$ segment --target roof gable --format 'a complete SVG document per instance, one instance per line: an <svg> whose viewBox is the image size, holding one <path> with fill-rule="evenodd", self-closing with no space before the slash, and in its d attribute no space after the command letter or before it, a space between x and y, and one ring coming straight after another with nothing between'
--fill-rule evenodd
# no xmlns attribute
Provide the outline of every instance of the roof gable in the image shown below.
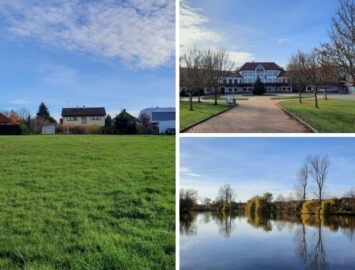
<svg viewBox="0 0 355 270"><path fill-rule="evenodd" d="M275 63L273 62L246 62L239 70L239 71L244 70L254 70L258 67L261 66L266 70L278 70L282 71L283 69Z"/></svg>
<svg viewBox="0 0 355 270"><path fill-rule="evenodd" d="M4 115L5 114L0 113L0 125L2 122L2 124L6 123L10 123L10 119Z"/></svg>
<svg viewBox="0 0 355 270"><path fill-rule="evenodd" d="M77 107L75 108L63 108L62 111L62 115L63 117L70 116L106 116L106 112L104 107Z"/></svg>

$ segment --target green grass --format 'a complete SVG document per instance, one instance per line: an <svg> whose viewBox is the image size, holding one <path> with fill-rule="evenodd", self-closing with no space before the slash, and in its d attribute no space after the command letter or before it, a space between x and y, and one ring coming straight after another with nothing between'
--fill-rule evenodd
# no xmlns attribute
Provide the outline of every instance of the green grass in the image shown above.
<svg viewBox="0 0 355 270"><path fill-rule="evenodd" d="M56 136L0 136L0 269L155 269L175 269L175 137L163 136L102 136L98 135Z"/></svg>
<svg viewBox="0 0 355 270"><path fill-rule="evenodd" d="M269 98L272 100L287 99L297 99L297 100L299 99L299 95L297 94L298 95L293 95L289 94L291 95L280 95ZM314 96L311 94L302 94L302 98L311 98Z"/></svg>
<svg viewBox="0 0 355 270"><path fill-rule="evenodd" d="M322 99L319 99L319 109L315 109L313 99L309 99L300 104L296 100L290 101L285 101L280 103L282 106L296 115L312 126L314 128L320 132L329 132L333 133L338 132L355 132L355 101L335 99L330 99L326 100Z"/></svg>
<svg viewBox="0 0 355 270"><path fill-rule="evenodd" d="M218 99L219 102L222 102L226 103L226 98L228 97L232 98L232 96L219 96ZM214 99L215 100L213 96L208 96L206 97L205 97L200 98L204 101L213 101L214 103ZM236 96L234 97L238 100L236 101L241 100L247 100L250 98L243 96Z"/></svg>
<svg viewBox="0 0 355 270"><path fill-rule="evenodd" d="M180 129L182 129L197 122L207 118L210 116L227 109L228 108L226 104L225 103L221 103L217 105L213 105L212 102L193 102L193 111L189 111L189 101L180 100Z"/></svg>

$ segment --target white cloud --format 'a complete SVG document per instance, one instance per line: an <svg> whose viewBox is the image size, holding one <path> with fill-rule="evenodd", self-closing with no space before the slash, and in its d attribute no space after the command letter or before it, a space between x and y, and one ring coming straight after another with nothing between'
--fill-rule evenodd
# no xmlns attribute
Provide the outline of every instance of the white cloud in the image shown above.
<svg viewBox="0 0 355 270"><path fill-rule="evenodd" d="M95 1L88 1L70 0L41 2L31 2L14 0L0 2L0 14L5 15L7 29L16 35L35 38L49 45L62 47L66 49L81 51L102 57L115 58L121 59L130 66L141 68L155 68L169 63L174 59L175 43L175 5L173 0L130 0L122 2L118 2L111 0Z"/></svg>
<svg viewBox="0 0 355 270"><path fill-rule="evenodd" d="M200 177L202 175L193 172L192 170L186 167L181 167L180 170L180 172L188 176L196 177Z"/></svg>
<svg viewBox="0 0 355 270"><path fill-rule="evenodd" d="M21 105L29 104L31 102L25 99L13 99L15 100L11 100L7 102L8 104Z"/></svg>
<svg viewBox="0 0 355 270"><path fill-rule="evenodd" d="M254 56L250 53L246 52L228 52L231 61L232 61L238 66L244 64L245 62L249 62L254 60Z"/></svg>
<svg viewBox="0 0 355 270"><path fill-rule="evenodd" d="M281 38L277 40L277 44L282 44L291 42L290 41L290 39L286 38Z"/></svg>
<svg viewBox="0 0 355 270"><path fill-rule="evenodd" d="M201 14L201 10L192 8L185 1L181 1L180 10L180 43L184 48L188 48L193 46L200 42L216 42L221 40L222 38L218 33L214 31L209 29L205 24L209 21L209 18Z"/></svg>

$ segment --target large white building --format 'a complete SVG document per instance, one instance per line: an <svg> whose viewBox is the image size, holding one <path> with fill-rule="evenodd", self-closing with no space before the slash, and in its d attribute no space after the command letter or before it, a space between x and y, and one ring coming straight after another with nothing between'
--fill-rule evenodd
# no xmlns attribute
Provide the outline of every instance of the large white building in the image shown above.
<svg viewBox="0 0 355 270"><path fill-rule="evenodd" d="M176 117L175 108L172 107L168 108L161 108L158 107L154 108L147 108L140 111L139 115L139 119L142 121L149 121L149 124L158 128L158 133L166 133L168 129L175 129Z"/></svg>
<svg viewBox="0 0 355 270"><path fill-rule="evenodd" d="M292 87L289 83L284 69L273 62L247 62L241 67L235 71L227 73L225 77L220 81L220 86L221 92L227 93L245 93L252 92L252 87L258 76L264 84L267 92L292 92Z"/></svg>

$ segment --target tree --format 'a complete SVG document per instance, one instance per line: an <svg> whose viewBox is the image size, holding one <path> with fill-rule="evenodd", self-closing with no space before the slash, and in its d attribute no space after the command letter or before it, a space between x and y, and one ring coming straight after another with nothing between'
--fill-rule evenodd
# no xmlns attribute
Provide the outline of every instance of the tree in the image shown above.
<svg viewBox="0 0 355 270"><path fill-rule="evenodd" d="M253 85L253 95L263 95L265 92L265 88L264 84L259 77L258 75L256 79L256 80Z"/></svg>
<svg viewBox="0 0 355 270"><path fill-rule="evenodd" d="M355 75L355 8L355 2L352 0L341 0L339 8L336 12L336 16L332 18L331 28L329 32L330 43L322 44L322 49L332 60L334 62L343 69L344 72L351 76L354 81Z"/></svg>
<svg viewBox="0 0 355 270"><path fill-rule="evenodd" d="M353 188L351 188L348 192L344 194L344 197L349 198L355 198L355 189Z"/></svg>
<svg viewBox="0 0 355 270"><path fill-rule="evenodd" d="M324 88L325 99L327 100L328 99L327 94L327 87L333 85L338 85L340 81L340 79L339 66L335 63L334 63L329 55L323 50L324 51L320 50L317 49L318 57L320 65L319 69L320 75L320 79L321 83Z"/></svg>
<svg viewBox="0 0 355 270"><path fill-rule="evenodd" d="M307 158L309 169L309 173L312 178L314 184L315 184L316 188L313 192L317 197L319 201L319 205L321 205L324 195L324 190L327 177L328 171L330 164L330 162L327 156L321 157L317 155L316 155L312 157L311 156Z"/></svg>
<svg viewBox="0 0 355 270"><path fill-rule="evenodd" d="M267 201L266 202L270 203L272 201L273 197L272 193L268 192L267 192L263 194L263 198Z"/></svg>
<svg viewBox="0 0 355 270"><path fill-rule="evenodd" d="M111 127L112 123L112 119L110 115L108 114L105 119L105 127L107 128Z"/></svg>
<svg viewBox="0 0 355 270"><path fill-rule="evenodd" d="M201 74L202 74L201 66L203 54L202 51L198 50L197 48L193 48L182 56L180 60L181 60L180 73L180 85L187 88L189 96L189 110L192 111L193 107L192 99L193 95L196 91L200 91L202 80Z"/></svg>
<svg viewBox="0 0 355 270"><path fill-rule="evenodd" d="M43 122L47 121L51 123L56 123L56 120L51 116L47 106L43 103L45 102L41 102L41 104L39 106L38 111L36 115L37 115L37 119L40 119L43 120L39 122L45 121Z"/></svg>
<svg viewBox="0 0 355 270"><path fill-rule="evenodd" d="M289 62L287 66L287 73L293 87L297 88L298 89L299 95L299 103L302 103L302 92L305 88L306 87L308 82L307 77L306 64L307 54L301 51L298 51L297 54L291 56Z"/></svg>
<svg viewBox="0 0 355 270"><path fill-rule="evenodd" d="M202 68L203 72L202 75L205 79L205 86L212 90L214 97L214 105L218 105L218 96L220 92L220 84L224 77L226 73L233 69L234 64L229 58L229 54L224 50L226 49L219 47L215 52L209 49L205 51L203 55Z"/></svg>
<svg viewBox="0 0 355 270"><path fill-rule="evenodd" d="M188 189L184 190L185 189L180 189L180 211L189 211L193 209L197 204L197 199L198 195L197 191L192 189Z"/></svg>
<svg viewBox="0 0 355 270"><path fill-rule="evenodd" d="M307 197L307 188L309 180L309 168L307 163L306 163L298 170L297 175L297 181L295 185L295 188L297 196L300 200L305 201Z"/></svg>
<svg viewBox="0 0 355 270"><path fill-rule="evenodd" d="M307 55L306 62L306 71L308 75L309 86L310 85L314 87L314 94L315 108L319 109L318 100L318 92L319 88L322 84L322 78L320 70L320 59L319 54L317 50L313 50L310 54Z"/></svg>
<svg viewBox="0 0 355 270"><path fill-rule="evenodd" d="M18 116L15 111L11 111L9 117L8 117L10 121L10 123L15 124L20 124L20 120Z"/></svg>
<svg viewBox="0 0 355 270"><path fill-rule="evenodd" d="M136 119L134 117L127 113L125 109L123 109L120 114L115 117L113 121L114 123L115 133L122 134L133 134L137 133Z"/></svg>
<svg viewBox="0 0 355 270"><path fill-rule="evenodd" d="M225 185L219 189L219 197L221 201L229 206L232 201L234 198L234 191L232 187L228 184Z"/></svg>
<svg viewBox="0 0 355 270"><path fill-rule="evenodd" d="M281 194L279 194L276 199L277 202L281 202L285 201L285 197Z"/></svg>

